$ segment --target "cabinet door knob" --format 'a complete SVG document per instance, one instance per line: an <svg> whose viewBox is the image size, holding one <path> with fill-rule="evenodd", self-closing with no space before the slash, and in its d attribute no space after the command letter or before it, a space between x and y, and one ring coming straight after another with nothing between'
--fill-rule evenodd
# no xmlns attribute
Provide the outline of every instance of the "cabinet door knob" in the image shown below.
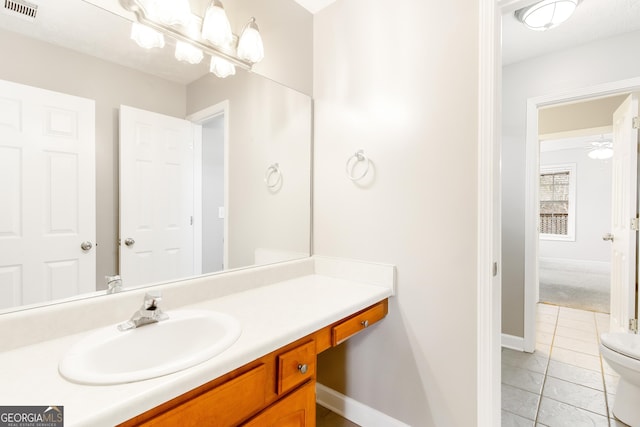
<svg viewBox="0 0 640 427"><path fill-rule="evenodd" d="M361 325L365 328L369 326L369 324L368 320L363 320L365 321L361 321Z"/></svg>
<svg viewBox="0 0 640 427"><path fill-rule="evenodd" d="M308 370L308 368L307 364L298 364L298 369L301 374L306 374Z"/></svg>

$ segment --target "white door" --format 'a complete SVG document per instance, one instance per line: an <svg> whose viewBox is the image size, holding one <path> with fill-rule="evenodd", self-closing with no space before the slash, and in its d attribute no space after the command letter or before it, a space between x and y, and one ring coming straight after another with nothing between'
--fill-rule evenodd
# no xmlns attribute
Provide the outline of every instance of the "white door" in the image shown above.
<svg viewBox="0 0 640 427"><path fill-rule="evenodd" d="M0 308L36 303L73 296L80 293L95 291L95 267L95 102L91 100L0 80Z"/></svg>
<svg viewBox="0 0 640 427"><path fill-rule="evenodd" d="M638 115L638 99L636 94L631 94L613 114L613 130L614 136L613 145L614 151L612 167L613 178L612 199L612 236L611 313L610 319L612 331L627 331L629 319L634 318L635 314L636 236L637 232L631 229L631 220L637 216L637 170L638 130L633 128L633 118Z"/></svg>
<svg viewBox="0 0 640 427"><path fill-rule="evenodd" d="M194 274L193 245L193 126L189 121L121 105L120 110L120 272L124 286L129 286L176 279Z"/></svg>

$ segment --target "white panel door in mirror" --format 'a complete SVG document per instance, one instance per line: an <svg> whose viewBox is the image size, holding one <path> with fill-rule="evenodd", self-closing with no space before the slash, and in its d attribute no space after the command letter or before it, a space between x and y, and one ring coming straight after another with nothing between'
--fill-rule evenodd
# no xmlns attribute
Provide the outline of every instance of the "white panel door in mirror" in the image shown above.
<svg viewBox="0 0 640 427"><path fill-rule="evenodd" d="M17 305L38 303L95 290L95 106L94 101L0 80L0 201L3 207L0 212L0 309ZM91 249L82 249L82 243L90 243ZM35 194L40 197L27 196Z"/></svg>

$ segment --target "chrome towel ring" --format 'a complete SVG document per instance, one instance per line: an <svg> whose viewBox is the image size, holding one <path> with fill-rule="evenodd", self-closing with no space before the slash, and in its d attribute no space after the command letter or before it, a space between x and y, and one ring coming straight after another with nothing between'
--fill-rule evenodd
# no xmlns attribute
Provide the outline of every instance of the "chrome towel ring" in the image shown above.
<svg viewBox="0 0 640 427"><path fill-rule="evenodd" d="M369 170L370 164L369 160L362 149L357 151L354 155L349 158L346 163L346 172L348 177L353 181L357 181L365 177ZM354 175L355 166L360 162L365 162L365 167L363 171L358 175Z"/></svg>
<svg viewBox="0 0 640 427"><path fill-rule="evenodd" d="M266 185L269 189L273 190L280 186L282 179L282 174L279 167L279 163L272 163L267 169L264 177L264 181Z"/></svg>

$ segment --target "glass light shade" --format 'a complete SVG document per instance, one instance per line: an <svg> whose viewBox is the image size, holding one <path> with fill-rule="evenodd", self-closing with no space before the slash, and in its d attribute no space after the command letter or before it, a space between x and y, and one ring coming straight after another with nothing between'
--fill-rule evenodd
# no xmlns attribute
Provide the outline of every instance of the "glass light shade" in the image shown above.
<svg viewBox="0 0 640 427"><path fill-rule="evenodd" d="M187 62L191 64L197 64L201 62L204 55L202 50L188 43L177 40L175 54L175 58L178 60Z"/></svg>
<svg viewBox="0 0 640 427"><path fill-rule="evenodd" d="M264 57L264 51L263 42L259 32L259 30L254 18L252 17L245 27L240 37L238 44L237 53L239 57L253 63L260 62Z"/></svg>
<svg viewBox="0 0 640 427"><path fill-rule="evenodd" d="M222 5L219 0L213 0L206 11L202 27L202 37L217 46L222 47L226 46L231 42L233 37L229 21Z"/></svg>
<svg viewBox="0 0 640 427"><path fill-rule="evenodd" d="M164 35L151 28L136 22L132 24L131 34L131 38L141 47L148 49L159 47L160 48L164 47L165 44Z"/></svg>
<svg viewBox="0 0 640 427"><path fill-rule="evenodd" d="M579 0L544 0L531 6L516 11L516 15L528 28L539 31L544 31L554 27L566 21L574 12Z"/></svg>
<svg viewBox="0 0 640 427"><path fill-rule="evenodd" d="M225 78L231 75L235 75L235 67L232 63L227 60L217 56L212 56L210 66L210 72L221 78Z"/></svg>
<svg viewBox="0 0 640 427"><path fill-rule="evenodd" d="M148 3L150 8L149 13L159 21L164 24L169 25L180 25L187 26L191 20L192 16L188 0L153 0Z"/></svg>
<svg viewBox="0 0 640 427"><path fill-rule="evenodd" d="M602 160L610 158L613 156L613 150L614 149L605 147L606 148L598 148L590 150L587 154L589 158L597 160Z"/></svg>

